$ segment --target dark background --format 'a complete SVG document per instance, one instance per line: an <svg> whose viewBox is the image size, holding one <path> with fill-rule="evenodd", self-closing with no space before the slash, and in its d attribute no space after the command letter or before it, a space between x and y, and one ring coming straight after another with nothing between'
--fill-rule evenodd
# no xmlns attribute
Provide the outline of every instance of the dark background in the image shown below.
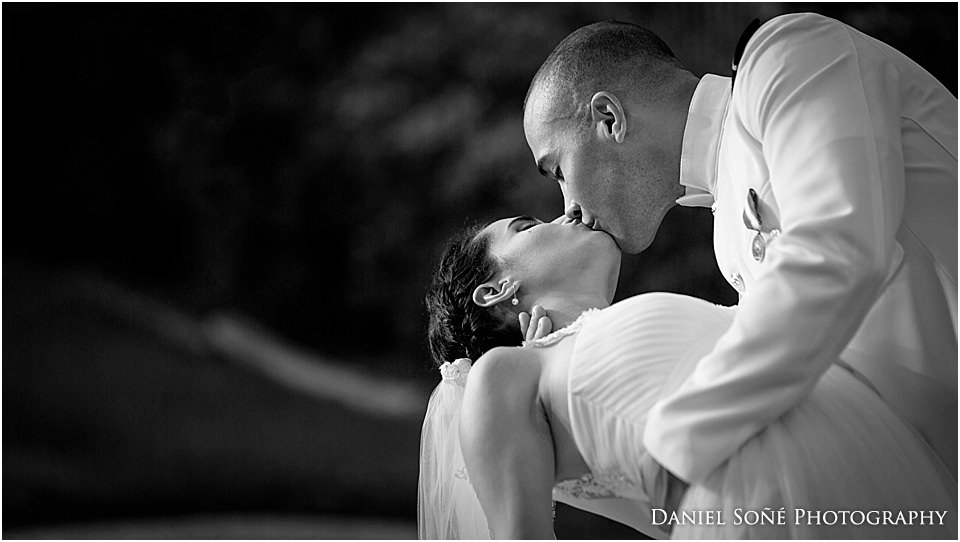
<svg viewBox="0 0 960 542"><path fill-rule="evenodd" d="M3 536L231 537L415 536L418 430L429 391L438 379L425 348L423 294L443 241L465 223L524 213L550 219L562 211L559 190L538 176L522 134L522 100L535 70L564 35L589 22L615 18L641 24L660 34L694 73L727 73L735 42L750 19L813 10L839 19L897 47L925 67L957 95L957 11L955 3L927 4L8 4L3 4L4 251L3 278ZM677 208L668 215L653 246L643 255L625 257L618 298L653 290L687 293L729 305L737 300L713 263L709 211ZM559 536L620 536L629 534L562 509L558 513Z"/></svg>

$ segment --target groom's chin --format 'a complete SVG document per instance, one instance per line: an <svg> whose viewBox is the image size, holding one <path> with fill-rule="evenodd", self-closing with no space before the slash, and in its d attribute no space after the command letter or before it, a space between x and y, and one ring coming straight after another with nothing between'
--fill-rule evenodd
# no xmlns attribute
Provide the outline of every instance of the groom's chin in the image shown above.
<svg viewBox="0 0 960 542"><path fill-rule="evenodd" d="M614 236L614 239L618 247L623 253L630 254L639 254L648 248L653 242L656 232L651 233L638 232L638 234L627 236L622 235Z"/></svg>

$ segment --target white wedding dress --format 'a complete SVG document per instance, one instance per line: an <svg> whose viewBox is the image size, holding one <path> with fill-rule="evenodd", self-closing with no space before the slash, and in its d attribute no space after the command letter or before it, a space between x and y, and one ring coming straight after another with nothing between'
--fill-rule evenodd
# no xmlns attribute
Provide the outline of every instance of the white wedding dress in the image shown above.
<svg viewBox="0 0 960 542"><path fill-rule="evenodd" d="M721 511L673 528L673 538L957 538L956 483L920 438L858 377L839 362L827 371L809 397L749 441L703 483L689 487L679 511ZM569 373L569 409L574 441L592 473L581 479L562 482L554 490L554 499L617 520L653 536L667 536L650 522L655 518L639 484L638 466L644 451L642 438L649 408L661 397L675 390L730 325L736 309L718 306L699 299L672 294L658 293L637 296L584 316L577 336ZM905 526L909 511L947 511L943 526L920 525L916 516ZM754 524L763 509L784 510L784 524ZM807 511L798 523L797 510ZM818 522L810 514L818 512Z"/></svg>

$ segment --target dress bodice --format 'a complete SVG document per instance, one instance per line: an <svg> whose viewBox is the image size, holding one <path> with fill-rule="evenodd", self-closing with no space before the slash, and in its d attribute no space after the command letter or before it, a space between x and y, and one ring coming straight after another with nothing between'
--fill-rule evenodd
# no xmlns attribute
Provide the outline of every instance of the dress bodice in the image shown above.
<svg viewBox="0 0 960 542"><path fill-rule="evenodd" d="M595 499L617 498L644 501L645 496L640 489L638 467L644 451L643 436L648 410L660 397L676 388L701 356L710 350L733 318L733 309L718 306L696 298L664 293L652 293L633 297L599 311L592 311L583 322L577 335L570 365L568 384L568 406L574 441L591 472L580 478L561 482L554 489L554 498Z"/></svg>

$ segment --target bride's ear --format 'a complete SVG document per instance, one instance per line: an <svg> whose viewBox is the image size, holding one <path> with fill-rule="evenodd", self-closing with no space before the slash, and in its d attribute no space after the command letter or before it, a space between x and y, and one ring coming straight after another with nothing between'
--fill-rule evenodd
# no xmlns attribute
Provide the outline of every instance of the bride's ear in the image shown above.
<svg viewBox="0 0 960 542"><path fill-rule="evenodd" d="M508 299L512 298L519 288L520 282L509 279L502 279L498 282L490 281L486 282L480 285L474 290L472 298L475 304L482 307L490 307Z"/></svg>
<svg viewBox="0 0 960 542"><path fill-rule="evenodd" d="M598 135L603 140L608 140L623 143L627 128L627 121L625 113L620 101L615 94L605 91L599 91L591 99L591 116Z"/></svg>

